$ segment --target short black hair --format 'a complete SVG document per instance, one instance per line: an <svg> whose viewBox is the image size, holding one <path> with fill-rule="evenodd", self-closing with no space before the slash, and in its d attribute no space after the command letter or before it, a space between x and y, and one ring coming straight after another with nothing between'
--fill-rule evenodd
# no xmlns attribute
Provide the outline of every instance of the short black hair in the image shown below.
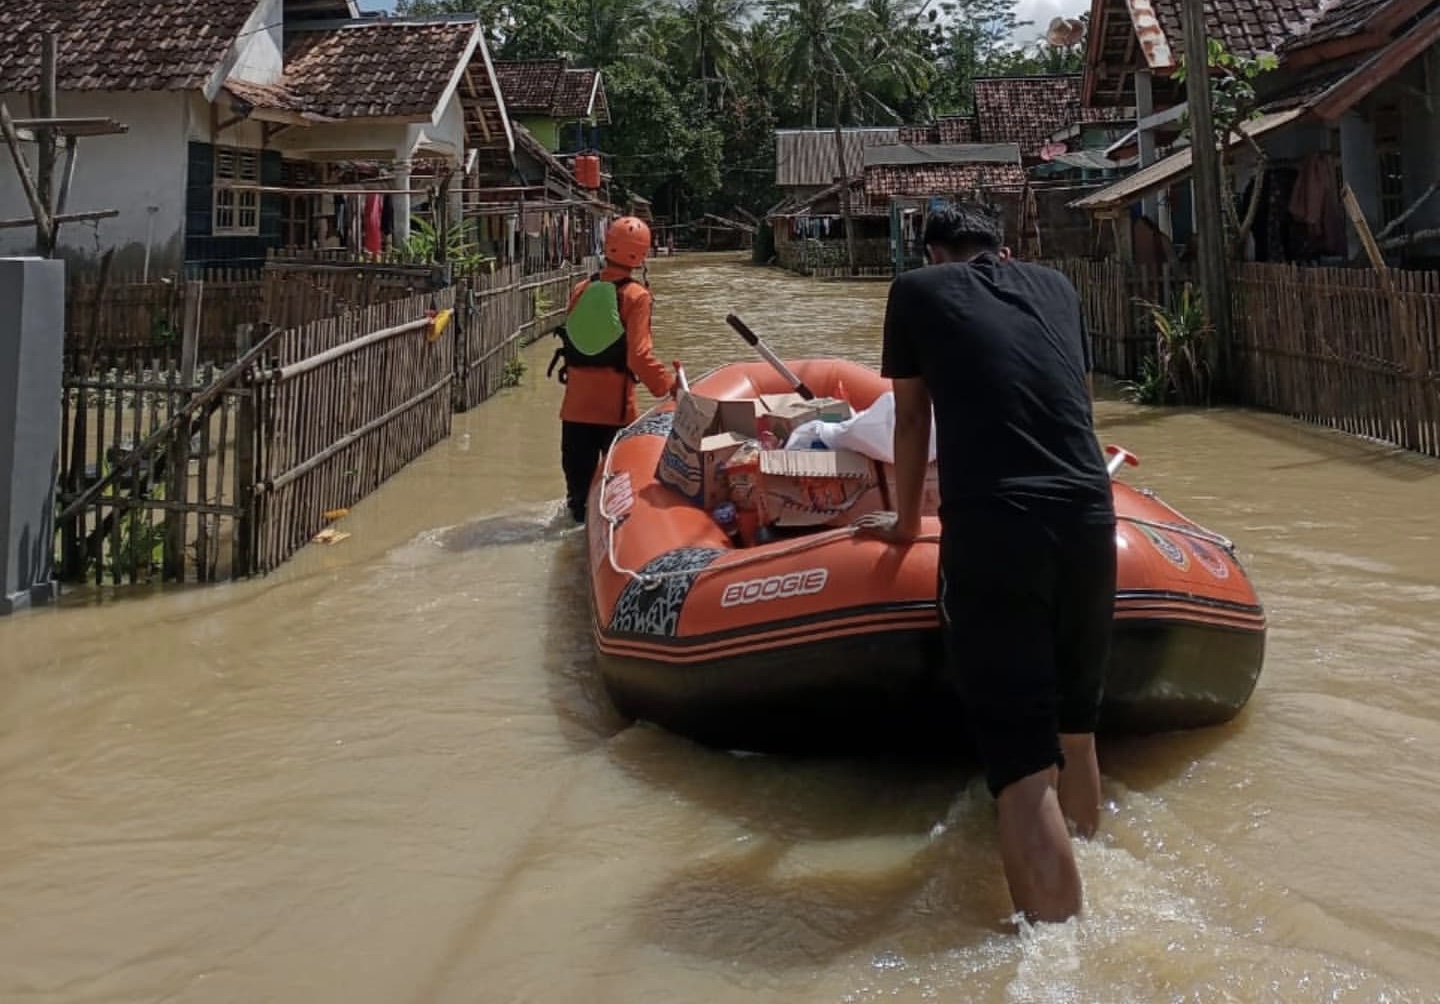
<svg viewBox="0 0 1440 1004"><path fill-rule="evenodd" d="M997 215L982 205L944 201L929 210L924 229L923 241L925 245L942 247L960 257L971 257L978 253L999 251L1003 244L1002 225Z"/></svg>

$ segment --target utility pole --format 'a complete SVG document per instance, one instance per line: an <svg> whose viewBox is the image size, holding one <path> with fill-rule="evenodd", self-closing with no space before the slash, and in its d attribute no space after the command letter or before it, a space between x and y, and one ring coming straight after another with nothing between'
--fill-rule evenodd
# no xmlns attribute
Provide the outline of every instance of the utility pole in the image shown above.
<svg viewBox="0 0 1440 1004"><path fill-rule="evenodd" d="M1194 231L1191 238L1197 242L1196 260L1200 290L1213 330L1212 348L1209 355L1213 384L1223 395L1228 389L1230 379L1231 325L1225 226L1221 203L1220 173L1221 165L1213 122L1207 30L1205 20L1205 0L1182 0L1182 27L1185 43L1187 105L1191 132Z"/></svg>

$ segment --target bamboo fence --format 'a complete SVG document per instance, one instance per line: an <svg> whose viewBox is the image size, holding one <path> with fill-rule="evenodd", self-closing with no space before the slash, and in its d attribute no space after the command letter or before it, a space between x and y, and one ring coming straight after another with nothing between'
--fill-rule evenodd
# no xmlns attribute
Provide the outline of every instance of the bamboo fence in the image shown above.
<svg viewBox="0 0 1440 1004"><path fill-rule="evenodd" d="M1232 271L1233 385L1241 403L1434 456L1440 456L1440 273L1390 270L1381 274L1367 268L1328 268L1262 263L1242 263ZM1153 321L1140 301L1168 303L1186 279L1182 273L1148 271L1114 261L1067 260L1046 263L1069 276L1079 293L1095 353L1096 371L1133 380L1156 348Z"/></svg>
<svg viewBox="0 0 1440 1004"><path fill-rule="evenodd" d="M518 266L508 266L464 283L460 294L457 328L455 410L466 411L490 397L505 385L507 369L513 364L523 346L557 329L563 319L572 286L584 272L577 268L567 268L525 277Z"/></svg>
<svg viewBox="0 0 1440 1004"><path fill-rule="evenodd" d="M255 378L255 545L251 571L269 572L311 540L327 523L326 512L349 508L450 433L452 405L447 391L454 377L454 338L430 338L429 309L453 307L455 293L452 289L372 306L282 332L275 341L273 355Z"/></svg>
<svg viewBox="0 0 1440 1004"><path fill-rule="evenodd" d="M70 582L93 580L97 585L145 582L158 577L209 581L227 576L234 558L224 545L234 545L240 494L235 452L238 434L238 404L246 392L232 380L216 396L216 404L178 434L165 437L118 476L73 517L58 524L61 577ZM198 366L191 386L184 385L179 358L130 348L97 356L86 369L68 373L64 380L59 501L63 507L104 478L174 420L198 389L217 386L218 373L214 363Z"/></svg>
<svg viewBox="0 0 1440 1004"><path fill-rule="evenodd" d="M1234 282L1236 347L1244 403L1433 456L1440 456L1437 422L1440 418L1440 357L1440 273L1391 271L1381 277L1371 270L1315 268L1250 263L1239 270Z"/></svg>
<svg viewBox="0 0 1440 1004"><path fill-rule="evenodd" d="M236 328L259 318L263 286L261 272L254 270L209 270L188 281L172 277L139 282L135 277L113 277L102 287L92 279L72 281L67 286L65 345L68 351L90 346L94 351L139 350L162 355L180 350L187 296L199 294L200 350L203 357L221 360L232 351Z"/></svg>

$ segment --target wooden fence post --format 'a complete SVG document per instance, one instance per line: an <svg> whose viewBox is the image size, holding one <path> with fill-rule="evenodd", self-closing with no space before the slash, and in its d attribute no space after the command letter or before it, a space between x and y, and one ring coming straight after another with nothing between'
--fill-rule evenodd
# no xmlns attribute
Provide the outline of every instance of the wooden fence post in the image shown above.
<svg viewBox="0 0 1440 1004"><path fill-rule="evenodd" d="M234 496L237 513L232 544L231 578L253 575L255 570L255 541L257 518L254 488L256 472L257 405L256 398L258 386L254 379L256 368L253 364L242 378L243 392L239 398L236 428L236 452ZM237 357L242 358L251 350L257 325L241 325L237 335ZM263 321L258 327L265 328Z"/></svg>
<svg viewBox="0 0 1440 1004"><path fill-rule="evenodd" d="M452 326L453 350L452 363L455 376L451 389L453 408L456 413L467 411L467 391L469 331L474 300L472 294L474 279L466 278L459 283L455 293L454 316Z"/></svg>
<svg viewBox="0 0 1440 1004"><path fill-rule="evenodd" d="M188 422L174 429L168 452L168 472L167 499L176 505L167 510L164 550L164 576L167 580L182 581L186 578L185 550L188 518L183 506L187 499L189 486L190 426ZM199 332L204 283L186 281L183 299L183 321L178 394L170 405L177 412L185 406L193 395L198 352Z"/></svg>

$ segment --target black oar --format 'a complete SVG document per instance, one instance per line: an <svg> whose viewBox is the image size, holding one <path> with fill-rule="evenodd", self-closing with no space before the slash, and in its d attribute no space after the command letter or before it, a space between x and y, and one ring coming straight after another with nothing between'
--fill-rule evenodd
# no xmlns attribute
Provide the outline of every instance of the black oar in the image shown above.
<svg viewBox="0 0 1440 1004"><path fill-rule="evenodd" d="M773 367L778 371L804 400L813 400L816 396L813 391L780 360L766 344L735 314L731 312L726 319L727 323Z"/></svg>

